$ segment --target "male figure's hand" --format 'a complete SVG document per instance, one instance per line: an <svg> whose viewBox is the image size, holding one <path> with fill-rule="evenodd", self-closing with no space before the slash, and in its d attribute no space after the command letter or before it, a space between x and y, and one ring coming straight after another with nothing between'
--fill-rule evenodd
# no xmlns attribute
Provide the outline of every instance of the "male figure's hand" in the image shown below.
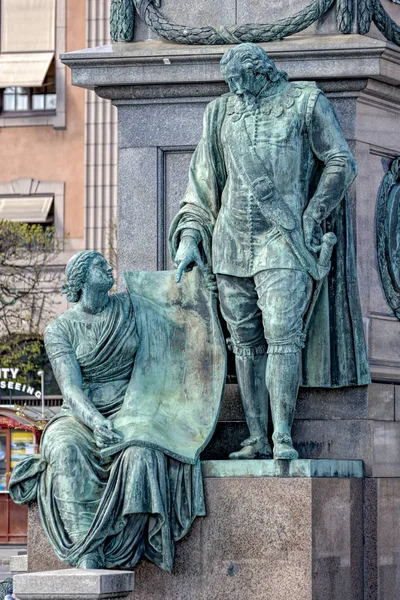
<svg viewBox="0 0 400 600"><path fill-rule="evenodd" d="M322 228L316 220L310 215L306 211L303 215L303 229L305 245L310 252L316 254L320 251L321 247L323 232Z"/></svg>
<svg viewBox="0 0 400 600"><path fill-rule="evenodd" d="M177 268L176 278L176 282L179 283L184 272L189 270L196 264L203 270L207 270L201 257L198 245L193 237L182 237L175 259L175 264Z"/></svg>
<svg viewBox="0 0 400 600"><path fill-rule="evenodd" d="M103 417L99 418L101 419L96 419L93 429L96 445L101 448L106 446L110 444L117 443L121 441L121 437L118 433L114 431L114 427L113 422Z"/></svg>

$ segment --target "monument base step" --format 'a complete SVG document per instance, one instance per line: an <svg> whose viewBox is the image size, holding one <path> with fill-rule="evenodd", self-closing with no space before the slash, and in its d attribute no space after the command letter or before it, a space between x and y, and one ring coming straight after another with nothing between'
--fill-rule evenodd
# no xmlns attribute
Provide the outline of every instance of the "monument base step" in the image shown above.
<svg viewBox="0 0 400 600"><path fill-rule="evenodd" d="M14 576L14 592L18 600L108 600L127 597L133 591L134 579L134 573L123 571L99 570L71 569L60 570L21 574Z"/></svg>
<svg viewBox="0 0 400 600"><path fill-rule="evenodd" d="M361 478L364 476L363 461L359 460L323 460L309 459L287 460L274 460L267 459L263 460L233 460L203 461L203 477L278 477L285 478L298 477Z"/></svg>
<svg viewBox="0 0 400 600"><path fill-rule="evenodd" d="M10 557L10 562L9 567L12 574L14 576L18 574L28 572L28 558L27 553L23 555L15 555Z"/></svg>

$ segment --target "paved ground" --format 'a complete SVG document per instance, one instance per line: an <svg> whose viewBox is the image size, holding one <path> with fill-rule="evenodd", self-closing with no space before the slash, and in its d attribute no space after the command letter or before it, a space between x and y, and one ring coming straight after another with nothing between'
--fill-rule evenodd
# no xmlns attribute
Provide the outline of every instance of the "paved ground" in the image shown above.
<svg viewBox="0 0 400 600"><path fill-rule="evenodd" d="M9 571L9 561L10 557L15 555L22 554L26 554L26 547L22 546L0 545L0 582L12 575Z"/></svg>

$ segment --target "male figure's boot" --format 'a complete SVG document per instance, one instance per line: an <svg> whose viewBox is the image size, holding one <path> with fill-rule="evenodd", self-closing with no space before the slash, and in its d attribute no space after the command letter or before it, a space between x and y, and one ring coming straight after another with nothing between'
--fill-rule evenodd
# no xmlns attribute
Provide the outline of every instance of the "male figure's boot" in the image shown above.
<svg viewBox="0 0 400 600"><path fill-rule="evenodd" d="M267 439L268 419L268 394L265 380L267 356L266 354L252 356L240 356L236 355L235 359L237 376L240 395L244 410L247 424L251 436L241 443L242 449L230 454L230 459L251 459L272 458L272 451Z"/></svg>
<svg viewBox="0 0 400 600"><path fill-rule="evenodd" d="M272 353L268 356L267 373L267 385L270 396L271 411L274 428L273 438L274 448L273 456L275 460L293 460L298 458L298 452L294 449L291 434L291 432L301 375L301 352L295 352L286 354Z"/></svg>

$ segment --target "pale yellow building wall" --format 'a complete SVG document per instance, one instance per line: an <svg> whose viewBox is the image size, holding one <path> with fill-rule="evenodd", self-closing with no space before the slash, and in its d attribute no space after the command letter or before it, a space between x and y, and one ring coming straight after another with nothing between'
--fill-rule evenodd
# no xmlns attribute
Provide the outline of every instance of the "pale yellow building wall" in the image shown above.
<svg viewBox="0 0 400 600"><path fill-rule="evenodd" d="M66 130L55 130L52 125L23 127L0 127L0 181L9 181L23 177L29 177L43 181L63 181L65 185L64 231L71 241L83 240L84 235L85 149L84 139L85 133L85 90L71 86L71 72L67 68L66 79ZM86 44L86 3L82 0L67 0L66 17L66 51L72 51L84 48Z"/></svg>

